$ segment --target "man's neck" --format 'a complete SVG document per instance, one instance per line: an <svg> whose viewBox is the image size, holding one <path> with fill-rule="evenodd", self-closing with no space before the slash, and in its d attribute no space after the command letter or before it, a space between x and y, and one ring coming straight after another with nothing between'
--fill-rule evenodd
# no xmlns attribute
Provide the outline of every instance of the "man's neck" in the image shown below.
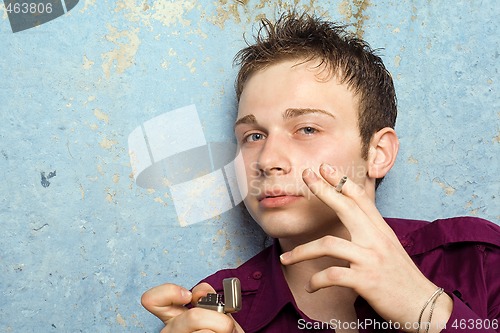
<svg viewBox="0 0 500 333"><path fill-rule="evenodd" d="M355 291L349 288L334 286L321 289L312 293L306 292L305 287L309 282L310 277L319 271L323 268L331 267L332 265L341 266L347 265L347 263L340 260L334 261L320 258L288 266L283 266L283 270L285 278L292 293L299 309L312 319L325 322L331 322L335 320L342 322L355 322L357 318L354 307L354 303L358 295Z"/></svg>
<svg viewBox="0 0 500 333"><path fill-rule="evenodd" d="M344 260L330 257L321 257L282 267L285 278L299 308L312 319L324 321L329 321L333 319L344 321L356 320L356 315L354 309L354 302L357 296L353 289L341 287L332 287L321 289L313 293L306 292L305 288L312 276L317 273L332 266L344 267L348 267L349 263ZM305 238L289 239L280 239L280 245L283 251L289 251L297 246L321 237L325 235L317 235L311 239ZM339 221L337 224L333 223L334 228L327 234L338 237L350 240L350 236L346 228Z"/></svg>
<svg viewBox="0 0 500 333"><path fill-rule="evenodd" d="M315 233L307 234L302 234L294 237L280 238L278 239L282 252L285 252L293 250L296 247L303 244L317 240L325 236L332 236L342 238L348 240L352 239L348 231L339 219L336 221L332 221L330 228L327 230L319 230Z"/></svg>

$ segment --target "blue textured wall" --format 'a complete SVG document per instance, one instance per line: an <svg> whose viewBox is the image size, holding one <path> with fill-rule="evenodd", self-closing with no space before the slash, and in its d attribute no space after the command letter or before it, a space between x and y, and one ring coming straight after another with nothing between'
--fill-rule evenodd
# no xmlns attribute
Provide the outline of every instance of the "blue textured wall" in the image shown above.
<svg viewBox="0 0 500 333"><path fill-rule="evenodd" d="M4 5L0 4L0 140L0 167L2 171L0 199L0 332L153 332L162 325L140 306L140 295L150 287L168 281L189 286L216 269L239 264L260 249L264 237L236 208L201 222L182 227L169 188L145 189L136 185L129 156L128 135L150 119L183 106L196 104L206 141L232 143L232 122L235 116L232 57L244 43L242 37L262 15L272 16L276 8L288 7L281 1L122 0L114 1L81 0L70 12L35 28L13 33ZM374 47L384 49L380 52L394 76L399 99L400 112L397 128L402 143L396 167L380 187L378 199L382 212L388 216L429 219L459 215L474 215L500 223L499 176L500 131L499 76L499 3L495 0L421 1L399 0L310 1L297 2L299 8L314 8L321 13L326 12L333 19L348 23Z"/></svg>

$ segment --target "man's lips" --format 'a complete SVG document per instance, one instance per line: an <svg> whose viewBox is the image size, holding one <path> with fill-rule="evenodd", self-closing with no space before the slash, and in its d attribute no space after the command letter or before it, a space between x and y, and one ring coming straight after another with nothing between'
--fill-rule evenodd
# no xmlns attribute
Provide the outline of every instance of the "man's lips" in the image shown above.
<svg viewBox="0 0 500 333"><path fill-rule="evenodd" d="M284 207L295 202L303 197L299 195L281 195L277 196L267 196L260 200L258 205L262 208L277 208Z"/></svg>
<svg viewBox="0 0 500 333"><path fill-rule="evenodd" d="M277 208L286 206L294 202L303 197L303 195L297 192L293 192L281 190L276 190L271 191L265 191L257 197L259 204L260 208Z"/></svg>
<svg viewBox="0 0 500 333"><path fill-rule="evenodd" d="M302 194L295 192L279 191L273 190L275 191L265 191L260 195L257 197L258 201L263 201L261 200L268 199L282 197L290 196L291 197L298 197L302 196Z"/></svg>

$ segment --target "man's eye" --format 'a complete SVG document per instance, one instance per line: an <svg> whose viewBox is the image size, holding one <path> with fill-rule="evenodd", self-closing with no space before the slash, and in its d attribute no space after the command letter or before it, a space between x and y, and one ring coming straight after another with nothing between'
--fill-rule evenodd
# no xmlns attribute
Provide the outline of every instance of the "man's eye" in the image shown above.
<svg viewBox="0 0 500 333"><path fill-rule="evenodd" d="M302 128L298 131L303 131L301 132L307 135L310 135L316 133L317 131L318 130L312 127L305 127L303 128Z"/></svg>
<svg viewBox="0 0 500 333"><path fill-rule="evenodd" d="M262 140L265 138L265 135L264 135L260 133L254 133L245 137L245 142L252 142Z"/></svg>

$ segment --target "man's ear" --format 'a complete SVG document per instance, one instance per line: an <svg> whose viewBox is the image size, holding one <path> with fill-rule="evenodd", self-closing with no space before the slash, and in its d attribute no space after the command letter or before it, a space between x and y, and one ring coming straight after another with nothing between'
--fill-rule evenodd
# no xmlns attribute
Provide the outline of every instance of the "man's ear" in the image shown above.
<svg viewBox="0 0 500 333"><path fill-rule="evenodd" d="M368 155L368 176L371 178L381 178L385 176L392 167L394 165L399 148L399 141L396 133L394 129L387 127L375 133L371 140Z"/></svg>

